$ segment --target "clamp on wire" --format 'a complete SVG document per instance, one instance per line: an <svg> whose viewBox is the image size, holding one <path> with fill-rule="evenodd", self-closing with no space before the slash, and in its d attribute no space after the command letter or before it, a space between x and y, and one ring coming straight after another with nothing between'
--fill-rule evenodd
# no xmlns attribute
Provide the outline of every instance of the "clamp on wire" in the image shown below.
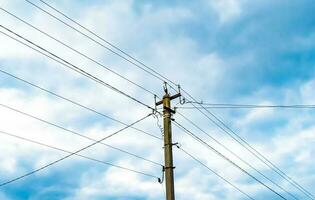
<svg viewBox="0 0 315 200"><path fill-rule="evenodd" d="M168 94L168 88L167 87L168 83L166 82L164 82L164 86L163 86L165 94Z"/></svg>
<svg viewBox="0 0 315 200"><path fill-rule="evenodd" d="M166 167L162 166L162 178L158 178L158 181L161 185L164 181L164 178L165 168Z"/></svg>
<svg viewBox="0 0 315 200"><path fill-rule="evenodd" d="M153 112L154 117L157 113L157 104L156 106L157 101L157 97L154 93L154 103L155 101L154 105L154 109L153 110L152 108Z"/></svg>
<svg viewBox="0 0 315 200"><path fill-rule="evenodd" d="M183 146L179 143L175 143L174 145L179 149L181 149L181 146Z"/></svg>
<svg viewBox="0 0 315 200"><path fill-rule="evenodd" d="M184 97L180 96L179 99L179 103L182 105L186 103L186 99ZM178 85L178 93L181 94L181 87L182 86Z"/></svg>
<svg viewBox="0 0 315 200"><path fill-rule="evenodd" d="M161 185L164 181L165 173L165 170L169 168L173 168L173 169L176 167L168 167L162 166L162 177L160 178L158 178L158 181Z"/></svg>
<svg viewBox="0 0 315 200"><path fill-rule="evenodd" d="M175 143L169 143L164 145L163 148L165 148L167 146L172 145L170 146L175 146L179 148L179 146L182 146L177 142Z"/></svg>

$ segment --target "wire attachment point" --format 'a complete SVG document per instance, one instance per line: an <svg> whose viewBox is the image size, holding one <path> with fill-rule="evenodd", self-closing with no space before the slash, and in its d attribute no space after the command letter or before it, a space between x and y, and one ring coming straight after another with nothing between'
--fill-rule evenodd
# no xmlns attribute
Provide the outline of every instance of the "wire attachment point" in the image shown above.
<svg viewBox="0 0 315 200"><path fill-rule="evenodd" d="M178 143L173 144L179 149L181 149L182 145L181 144L177 142Z"/></svg>
<svg viewBox="0 0 315 200"><path fill-rule="evenodd" d="M164 181L164 176L165 168L166 167L162 166L162 177L160 178L158 178L158 181L161 185Z"/></svg>
<svg viewBox="0 0 315 200"><path fill-rule="evenodd" d="M179 101L179 103L182 105L186 103L186 100L184 96L183 98L180 94ZM178 93L181 94L181 87L182 86L178 85Z"/></svg>
<svg viewBox="0 0 315 200"><path fill-rule="evenodd" d="M164 86L163 86L165 94L168 94L168 88L167 87L168 83L166 82L164 82Z"/></svg>

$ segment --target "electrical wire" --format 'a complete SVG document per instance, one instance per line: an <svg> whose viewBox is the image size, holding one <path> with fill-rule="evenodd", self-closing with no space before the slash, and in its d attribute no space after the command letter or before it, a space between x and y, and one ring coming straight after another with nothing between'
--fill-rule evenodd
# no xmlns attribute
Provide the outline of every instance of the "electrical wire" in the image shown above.
<svg viewBox="0 0 315 200"><path fill-rule="evenodd" d="M153 110L155 110L149 106L145 104L144 104L138 100L133 98L133 97L130 98L138 102L139 104L139 102L143 105L144 105L149 108ZM10 37L10 36L2 32L0 33L2 33ZM12 32L12 31L6 28L4 29L6 29L11 32ZM68 64L68 62L63 60L62 58L62 60ZM19 36L19 35L15 33L15 35ZM39 48L43 50L43 48L39 47ZM21 41L17 40L15 40L19 42ZM34 45L37 46L38 48L38 45ZM120 92L122 91L117 90ZM44 54L44 55L48 56L45 54ZM129 94L128 96L130 97ZM14 37L13 39L15 39ZM23 42L22 44L24 44ZM124 92L123 94L125 94ZM0 26L1 26L1 25L0 24ZM2 27L3 27L3 26L2 25ZM21 36L20 35L20 37L21 37ZM12 38L12 37L11 36L11 38ZM22 38L23 40L23 37ZM25 39L25 38L24 37L24 39ZM26 40L27 40L27 39L26 38ZM44 48L44 50L45 50L45 49ZM39 50L39 52L40 52L40 51ZM47 51L46 50L46 52L47 52ZM41 53L42 53L42 52L41 51ZM54 55L54 54L53 53L53 55ZM58 56L58 58L59 58L59 57ZM76 67L76 66L75 65L75 67ZM75 71L76 71L76 70L75 69ZM95 78L95 77L94 76L94 78ZM107 83L107 85L108 85L108 84ZM111 85L111 87L112 87L112 86ZM116 90L115 89L115 91L116 91Z"/></svg>
<svg viewBox="0 0 315 200"><path fill-rule="evenodd" d="M292 185L306 196L309 198L314 200L313 195L309 192L306 189L285 173L278 167L261 153L253 147L244 139L237 134L215 115L204 107L203 105L199 105L203 108L199 108L192 103L190 104L193 106L208 119L218 127L225 133L242 146L253 155L272 170ZM181 90L195 102L198 102L195 98L183 89ZM210 118L207 114L202 111L201 109L205 110L205 111L211 115L214 119ZM216 119L217 121L213 120Z"/></svg>
<svg viewBox="0 0 315 200"><path fill-rule="evenodd" d="M114 136L123 131L145 119L152 115L152 112L144 117L128 125L123 128L118 130L107 136L88 145L73 152L69 153L69 154L61 158L43 166L37 169L20 176L5 182L0 184L0 187L4 186L19 180L25 178L29 176L45 169L62 161L85 150L107 139ZM159 177L153 176L154 178L158 178Z"/></svg>
<svg viewBox="0 0 315 200"><path fill-rule="evenodd" d="M123 79L134 85L147 92L153 95L157 96L157 95L144 87L127 78L115 71L101 63L72 47L58 39L52 36L46 32L38 28L33 25L22 19L16 15L1 7L0 6L0 10L4 11L4 12L18 20L23 23L39 32L55 41L80 55L98 65L114 74Z"/></svg>
<svg viewBox="0 0 315 200"><path fill-rule="evenodd" d="M73 134L82 138L86 139L90 141L97 141L97 140L90 137L84 135L75 131L68 129L64 127L48 121L43 119L27 113L22 111L15 108L13 108L7 105L3 104L0 103L0 106L23 115L41 122L57 128L62 130L68 133ZM112 149L114 149L121 152L132 156L143 160L159 166L163 166L163 165L151 160L145 158L135 154L119 148L113 146L102 142L98 143L102 145Z"/></svg>
<svg viewBox="0 0 315 200"><path fill-rule="evenodd" d="M311 108L315 108L315 105L264 105L246 104L214 104L198 102L190 101L185 102L188 103L194 103L196 104L203 105L203 107L199 107L197 108L215 109L222 109L226 108L229 109L234 108L238 109L247 108L285 108L306 109ZM196 107L184 106L180 106L175 108L184 109L196 109Z"/></svg>
<svg viewBox="0 0 315 200"><path fill-rule="evenodd" d="M230 185L241 193L243 194L250 199L255 200L255 199L245 192L238 187L230 181L225 178L215 171L213 170L197 158L187 151L181 147L177 145L177 148L190 157L198 163L214 174L218 177L224 181L228 184Z"/></svg>
<svg viewBox="0 0 315 200"><path fill-rule="evenodd" d="M90 33L117 50L133 60L137 62L148 69L149 69L154 72L155 74L150 73L150 74L163 81L168 81L176 86L179 84L177 84L161 74L156 71L142 62L131 56L127 53L111 43L98 35L97 34L86 27L82 25L56 8L46 2L42 0L39 0L43 3L66 18L82 28ZM76 31L86 36L91 39L95 42L98 43L97 41L78 30L65 22L61 20L57 17L53 15L52 14L31 2L27 0L26 1L44 12L54 18L71 28ZM126 60L124 57L119 54L118 54L107 47L103 47L111 51L113 53ZM309 194L311 194L301 186L294 181L292 181L305 191ZM146 70L136 64L132 62L131 63L139 67L145 71L147 71ZM156 75L157 74L161 77L156 77L155 73ZM286 177L292 180L294 180L289 177ZM286 175L285 173L282 174Z"/></svg>
<svg viewBox="0 0 315 200"><path fill-rule="evenodd" d="M177 85L177 84L161 74L155 70L151 67L148 66L139 60L129 54L118 47L107 40L106 40L98 35L97 34L86 27L74 20L70 17L56 8L57 7L54 7L48 3L42 0L40 0L41 2L66 18L72 22L96 37L112 47L117 50L121 53L134 61L135 61L144 67L148 69L155 74L156 74L163 78L161 79L157 77L155 78L157 78L164 82L166 79L169 83L170 82L175 85ZM136 67L140 67L142 66L138 66ZM156 75L150 74L154 76ZM140 68L143 70L145 69ZM125 59L124 57L123 59Z"/></svg>
<svg viewBox="0 0 315 200"><path fill-rule="evenodd" d="M66 97L60 95L56 93L37 85L26 80L16 76L6 71L0 69L0 72L21 82L40 90L66 101L72 104L82 108L91 112L99 115L106 118L123 125L127 125L127 123L126 123L114 118L107 115L89 107L83 105L77 102ZM135 127L130 127L133 129L137 131L142 133L159 140L162 140L162 138L158 137L154 134L147 132Z"/></svg>
<svg viewBox="0 0 315 200"><path fill-rule="evenodd" d="M128 57L123 56L115 51L96 40L73 26L72 26L68 23L62 20L36 4L28 0L25 0L26 2L45 13L63 24L80 34L86 37L97 44L104 48L123 59L135 66L148 73L149 74L162 81L165 81L160 77L154 74L158 73L157 72L150 68L146 67L147 68L146 70L143 66L143 62L141 65L139 62L141 62L137 60L128 54L117 47L113 45L104 39L93 32L89 30L73 20L69 17L64 14L62 14L64 16L69 20L73 22L90 33L91 33L99 39L108 44ZM40 1L43 3L61 14L62 13L47 3L43 1ZM137 64L138 61L139 64Z"/></svg>
<svg viewBox="0 0 315 200"><path fill-rule="evenodd" d="M266 179L274 185L289 195L293 198L297 200L299 199L295 196L295 195L288 191L280 185L278 184L274 181L268 177L263 173L261 172L256 168L248 162L235 153L222 143L216 139L208 133L202 129L196 124L189 119L184 115L177 111L177 113L181 116L187 121L202 132L206 135L216 143L234 156L240 160L253 170Z"/></svg>
<svg viewBox="0 0 315 200"><path fill-rule="evenodd" d="M253 175L243 168L221 153L216 149L190 131L186 128L180 124L178 122L174 121L175 126L176 126L182 130L188 135L190 136L201 144L215 153L222 158L227 161L234 166L247 175L260 184L276 195L283 199L287 200L283 195L279 193L263 182Z"/></svg>
<svg viewBox="0 0 315 200"><path fill-rule="evenodd" d="M97 162L102 164L107 165L124 170L131 172L158 179L160 177L158 177L154 175L139 171L125 167L111 163L100 160L90 157L80 154L77 153L73 155L75 155L82 158ZM48 148L63 152L65 153L72 154L72 152L68 150L67 150L57 147L47 144L33 140L23 137L7 132L0 130L0 134L6 135L12 137L25 141L42 146L48 147ZM2 183L0 183L0 187L1 187L18 180L30 175L35 173L35 170L24 175L6 182ZM36 172L38 171L37 169Z"/></svg>
<svg viewBox="0 0 315 200"><path fill-rule="evenodd" d="M302 190L307 193L313 196L311 193L310 193L295 181L284 173L284 172L280 170L279 173L282 173L284 177L285 176L286 176L285 180L290 180L289 182L295 186L299 187L299 190ZM27 0L24 1L26 1L44 12L49 15L66 25L69 25L67 24L58 18L47 11L43 9L31 2ZM151 75L156 77L157 78L166 82L168 82L165 80L167 80L176 86L178 86L177 84L171 81L171 80L160 74L161 77L163 77L163 79L160 78L155 76L155 74L150 73ZM61 14L68 18L70 20L76 23L80 26L80 24L76 22L69 17L64 14L55 8L46 3L46 5L50 7ZM135 59L134 60L138 62L142 65L146 66L141 62ZM152 70L156 73L159 74L159 73L155 71L151 68L149 69ZM115 52L111 52L117 55L119 53ZM132 57L130 55L124 52L127 56L128 56ZM272 164L275 169L277 169L277 167L276 166ZM91 38L90 39L94 40L94 42L98 43L97 41ZM89 30L81 25L81 26L89 31L91 30ZM87 35L83 33L83 35L87 36L88 37ZM41 0L41 2L45 3L45 2ZM72 28L75 30L75 28L73 26ZM77 30L76 30L77 32L81 32ZM174 89L171 85L168 86L172 87ZM105 47L103 48L107 48L109 47ZM70 24L69 27L71 28ZM145 71L147 70L142 69ZM101 43L100 45L102 45ZM110 51L112 51L111 49ZM119 54L118 56L120 56Z"/></svg>
<svg viewBox="0 0 315 200"><path fill-rule="evenodd" d="M92 80L97 83L102 85L136 102L152 110L153 111L155 111L155 109L139 100L131 96L111 85L105 82L91 74L83 70L75 65L64 59L51 52L40 46L22 36L11 30L7 28L2 25L0 25L0 27L13 34L19 38L36 47L36 48L32 47L29 45L9 35L4 32L0 31L0 33L32 49L53 60L70 69ZM43 53L42 51L46 52L47 54ZM37 50L40 49L41 51Z"/></svg>
<svg viewBox="0 0 315 200"><path fill-rule="evenodd" d="M82 28L100 39L122 53L140 64L148 69L149 69L155 73L153 74L149 72L142 67L135 63L131 61L132 64L138 67L159 79L166 82L168 81L176 86L178 86L178 84L177 84L161 74L156 71L150 67L149 67L142 62L138 60L131 56L127 53L106 40L87 28L71 18L56 8L52 6L46 2L42 0L39 0L43 3L49 7L65 17L69 20L71 21ZM89 38L100 45L109 50L113 53L126 60L127 59L116 52L113 51L107 47L101 44L89 36L63 21L57 17L53 15L46 10L33 3L28 0L24 0L26 1L42 11L59 21L69 27L85 36ZM303 190L304 192L303 192L305 195L305 192L309 194L312 196L314 196L306 190L299 184L291 178L286 175L282 170L278 171L284 175L282 176L286 176L285 180L292 180L288 182L290 182L294 185L299 187L299 190ZM273 164L272 163L273 168L277 169L277 167ZM157 77L155 74L158 74L161 77ZM172 87L174 89L171 85L168 86Z"/></svg>

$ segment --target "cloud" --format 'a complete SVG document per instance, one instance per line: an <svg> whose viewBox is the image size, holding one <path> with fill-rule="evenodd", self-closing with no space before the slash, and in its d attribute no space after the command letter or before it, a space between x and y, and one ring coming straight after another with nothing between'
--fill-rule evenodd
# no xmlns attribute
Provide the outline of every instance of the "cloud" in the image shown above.
<svg viewBox="0 0 315 200"><path fill-rule="evenodd" d="M315 97L313 93L311 92L315 86L315 80L312 80L310 81L305 84L300 88L300 92L303 100L305 101L302 101L306 104L312 104L314 101Z"/></svg>
<svg viewBox="0 0 315 200"><path fill-rule="evenodd" d="M105 171L101 171L96 173L91 170L87 172L83 173L80 183L80 187L77 188L73 196L66 198L69 199L85 199L90 198L97 199L106 197L110 198L114 197L119 199L130 198L140 198L144 197L147 199L158 199L162 198L163 194L163 188L164 186L157 182L157 180L153 178L146 178L140 177L133 173L126 172L122 170L112 168L104 172ZM120 160L119 164L130 168L134 167L134 163L126 160ZM145 163L141 163L141 165L137 165L139 168L136 170L143 170ZM104 189L104 184L106 186Z"/></svg>
<svg viewBox="0 0 315 200"><path fill-rule="evenodd" d="M288 59L281 56L283 52L288 53L282 48L273 48L282 42L273 30L289 31L291 36L283 36L289 45L292 38L304 38L302 33L288 25L288 18L284 17L282 23L276 23L279 15L275 12L267 15L268 11L280 11L271 1L264 4L260 2L251 4L253 10L244 10L245 1L223 0L207 2L207 15L203 12L205 3L193 3L193 7L177 3L156 7L154 2L137 5L135 1L107 1L100 3L56 2L57 7L61 6L67 10L81 22L106 38L152 66L158 71L179 83L186 89L205 101L264 103L280 102L295 102L312 103L314 82L311 74L312 68L303 67L299 59ZM231 111L217 110L214 112L220 116L242 136L274 162L303 184L312 189L312 167L314 163L308 158L313 152L312 144L313 138L312 114L305 111L298 113L291 111L281 112L274 110ZM6 47L0 50L2 68L79 102L125 122L131 122L150 112L120 95L93 83L50 61L0 36L1 44ZM163 198L162 186L153 180L112 168L74 159L50 169L32 178L14 184L5 192L4 199L23 192L20 188L32 191L33 186L50 188L32 198L37 199L55 192L57 187L64 188L65 184L50 177L59 173L63 180L72 184L71 189L65 188L61 199L99 199L103 198L120 199L133 198L154 200ZM94 138L101 138L117 130L122 126L46 94L19 84L13 80L1 75L0 101ZM31 22L103 63L127 77L162 95L162 83L110 54L103 49L39 12L27 7L24 12L17 12ZM180 199L241 199L242 195L184 155L175 150L177 195ZM0 160L0 167L5 180L45 164L64 155L47 149L7 138L2 140ZM104 80L151 105L154 103L152 95L148 94L43 36L13 20L2 13L1 18L6 24L44 46ZM84 140L5 109L1 109L1 128L34 139L71 150L87 145L91 141ZM253 196L267 195L267 192L234 167L190 139L174 128L174 140L181 143L213 169ZM130 129L107 141L108 143L144 156L146 158L162 162L162 142L156 140ZM103 160L160 175L162 169L98 145L82 153ZM232 150L260 170L268 172L266 167L215 127L209 124L208 120L192 111L183 112ZM137 126L152 131L155 135L160 135L155 119L148 119ZM218 145L210 143L244 168L257 176L255 172ZM220 21L212 20L209 10L209 5L216 13ZM275 175L271 173L273 179L293 190ZM22 9L27 6L10 5L5 6ZM184 123L177 114L175 120ZM203 140L209 141L209 137L202 135ZM312 66L312 58L304 60L311 62L308 66ZM308 40L301 44L309 45ZM31 191L26 196L32 196Z"/></svg>
<svg viewBox="0 0 315 200"><path fill-rule="evenodd" d="M244 2L240 0L213 0L215 1L210 1L208 2L210 5L215 11L219 17L220 22L222 23L226 23L230 21L232 21L239 17L242 13L242 5L240 5Z"/></svg>

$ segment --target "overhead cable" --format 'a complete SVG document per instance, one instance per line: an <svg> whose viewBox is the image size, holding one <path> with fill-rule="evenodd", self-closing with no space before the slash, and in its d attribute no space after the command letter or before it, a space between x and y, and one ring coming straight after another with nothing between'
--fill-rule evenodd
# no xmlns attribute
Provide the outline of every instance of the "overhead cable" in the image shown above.
<svg viewBox="0 0 315 200"><path fill-rule="evenodd" d="M201 108L199 108L193 103L190 104L193 106L202 114L225 133L242 146L259 160L267 166L281 177L287 181L293 186L296 188L306 196L309 198L314 200L314 196L307 190L296 181L292 178L288 176L285 172L278 167L261 153L257 150L251 145L243 138L236 133L220 119L202 105L201 106L200 104ZM187 90L182 89L183 93L192 100L187 99L186 97L186 101L194 102L198 102L193 96L186 91ZM213 119L207 114L209 114L215 119ZM206 113L201 110L204 110L208 113Z"/></svg>
<svg viewBox="0 0 315 200"><path fill-rule="evenodd" d="M121 78L125 80L143 90L155 96L157 96L156 94L142 86L131 80L127 78L119 73L99 62L85 54L81 52L62 41L52 36L46 32L40 29L28 22L24 20L16 15L1 7L0 6L0 10L1 10L18 20L23 23L39 32L55 41L73 51L87 59L107 70Z"/></svg>
<svg viewBox="0 0 315 200"><path fill-rule="evenodd" d="M77 153L73 155L92 161L102 164L111 166L116 168L135 173L150 177L159 179L160 178L154 175L132 169L122 166L107 162L97 159L80 154ZM67 150L57 147L47 144L33 140L14 134L0 130L0 134L1 134L16 138L35 144L43 146L59 151L70 154L72 153L71 151ZM31 175L39 171L44 169L43 167L18 177L9 181L3 182L5 183L0 183L0 187L4 186L21 179ZM54 163L52 165L52 162L49 166L53 165ZM48 166L47 167L44 168L47 168Z"/></svg>
<svg viewBox="0 0 315 200"><path fill-rule="evenodd" d="M195 127L206 135L216 143L234 156L244 163L250 168L266 179L274 185L289 195L293 198L297 200L299 199L293 194L267 176L247 161L242 158L234 152L229 148L212 136L208 133L202 129L195 123L189 119L184 115L177 111L177 115L178 114Z"/></svg>
<svg viewBox="0 0 315 200"><path fill-rule="evenodd" d="M66 132L69 133L73 134L82 138L86 139L90 141L97 141L97 140L90 137L84 135L75 131L68 129L62 126L48 121L30 114L7 105L3 104L0 103L0 106L23 115L41 122L57 128ZM109 148L114 149L116 150L132 156L146 161L159 166L163 166L163 165L151 160L147 159L143 157L127 151L113 146L102 142L98 143L101 144Z"/></svg>
<svg viewBox="0 0 315 200"><path fill-rule="evenodd" d="M215 171L213 170L201 161L186 150L181 147L182 146L177 145L178 150L179 149L184 153L190 157L198 163L214 174L218 177L224 181L228 184L230 185L241 193L245 195L246 197L250 199L255 200L255 199L248 194L242 190L237 186L230 181L225 178Z"/></svg>
<svg viewBox="0 0 315 200"><path fill-rule="evenodd" d="M102 85L136 102L154 111L156 109L146 104L139 100L109 84L100 79L93 75L87 72L68 61L62 58L51 52L40 46L20 35L10 29L7 28L2 25L0 25L0 27L11 33L17 37L36 47L36 48L33 47L17 39L2 31L0 31L3 35L5 35L18 42L49 58L74 71L92 80L97 83Z"/></svg>
<svg viewBox="0 0 315 200"><path fill-rule="evenodd" d="M288 200L284 196L276 191L272 188L266 184L250 173L245 169L240 166L224 155L218 151L218 150L211 146L206 142L197 136L186 128L180 124L178 122L174 121L175 126L176 126L182 130L188 135L190 136L201 144L215 153L222 158L227 161L234 166L257 182L276 195L281 198L285 200Z"/></svg>
<svg viewBox="0 0 315 200"><path fill-rule="evenodd" d="M164 82L165 78L161 75L155 75L160 73L158 73L158 72L142 63L138 60L128 54L124 51L115 46L114 45L98 35L92 31L91 31L85 27L64 14L60 11L43 1L41 1L51 8L53 9L60 14L61 14L69 20L95 36L99 39L112 47L120 52L120 53L118 53L110 48L106 46L90 36L84 33L78 29L66 22L51 13L43 8L32 2L28 0L25 0L26 2L45 13L63 24L80 34L88 38L92 41L104 48L123 59L142 70L156 78ZM121 55L122 52L125 56Z"/></svg>
<svg viewBox="0 0 315 200"><path fill-rule="evenodd" d="M24 79L6 71L0 69L0 72L21 82L38 89L56 97L66 101L72 104L82 108L91 112L99 115L110 120L118 123L123 125L127 125L127 123L109 116L101 112L89 107L79 103L71 99L60 95L54 92L44 88L40 86L30 82ZM142 133L159 140L162 140L162 138L158 137L154 134L150 133L135 127L131 127L131 129L133 129L137 131Z"/></svg>
<svg viewBox="0 0 315 200"><path fill-rule="evenodd" d="M70 153L63 157L62 157L39 168L31 171L20 176L5 182L0 184L0 187L4 186L17 181L21 179L25 178L38 172L43 170L60 162L75 155L107 139L116 135L134 125L147 118L153 114L151 113L149 114L121 129L99 140L88 145L73 152L68 152ZM158 178L159 177L153 176L154 178ZM152 177L151 174L150 176Z"/></svg>

